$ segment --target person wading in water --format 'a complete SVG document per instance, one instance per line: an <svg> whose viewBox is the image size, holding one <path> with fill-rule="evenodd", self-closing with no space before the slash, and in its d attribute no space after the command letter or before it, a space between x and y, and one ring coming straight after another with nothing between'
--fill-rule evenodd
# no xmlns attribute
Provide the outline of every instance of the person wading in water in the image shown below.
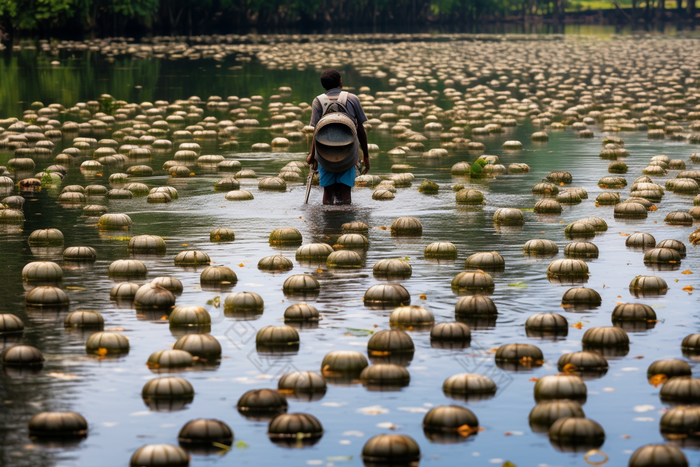
<svg viewBox="0 0 700 467"><path fill-rule="evenodd" d="M342 90L342 79L340 73L333 69L327 69L321 75L321 83L326 92L315 98L312 105L312 114L310 125L315 128L321 122L320 129L325 123L321 120L334 113L343 113L355 124L356 140L350 153L341 166L352 164L349 168L338 171L332 171L328 167L324 167L324 161L318 164L320 186L324 188L323 205L340 204L351 204L351 190L355 183L356 167L359 161L358 143L363 155L364 168L362 174L366 174L370 168L367 139L363 124L367 120L359 99L356 95ZM313 164L318 162L315 133L311 151L307 159L307 163Z"/></svg>

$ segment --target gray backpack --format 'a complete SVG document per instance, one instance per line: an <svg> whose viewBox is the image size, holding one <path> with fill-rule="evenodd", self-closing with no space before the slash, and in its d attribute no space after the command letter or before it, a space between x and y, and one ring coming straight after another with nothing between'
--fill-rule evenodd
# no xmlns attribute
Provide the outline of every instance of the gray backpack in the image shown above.
<svg viewBox="0 0 700 467"><path fill-rule="evenodd" d="M338 96L330 97L325 94L320 94L317 98L322 107L321 119L329 114L336 113L342 113L350 117L347 106L347 102L349 93L346 91L341 91Z"/></svg>
<svg viewBox="0 0 700 467"><path fill-rule="evenodd" d="M359 150L355 120L348 114L347 105L348 92L343 91L336 97L331 98L324 94L317 97L322 107L322 115L315 127L314 136L316 153L315 158L324 169L333 173L341 173L346 171L357 164L359 155Z"/></svg>

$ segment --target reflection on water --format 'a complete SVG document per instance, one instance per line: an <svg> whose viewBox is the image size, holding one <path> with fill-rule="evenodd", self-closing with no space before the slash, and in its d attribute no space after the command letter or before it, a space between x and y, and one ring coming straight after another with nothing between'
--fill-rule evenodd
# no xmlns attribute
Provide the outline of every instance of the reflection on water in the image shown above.
<svg viewBox="0 0 700 467"><path fill-rule="evenodd" d="M612 206L595 207L599 179L609 174L598 156L603 136L581 141L572 131L552 132L547 145L529 142L534 128L526 123L498 137L483 138L487 154L498 155L502 164L525 163L531 167L529 174L477 180L450 177L448 168L458 161L473 160L473 154L458 153L438 159L385 154L397 144L389 132L371 132L368 139L382 150L371 160L374 174L388 174L393 163L410 163L416 179L410 188L399 188L392 202L373 201L371 189L355 188L352 207L322 207L320 188L313 189L309 205L303 205L304 186L290 181L286 193L260 192L256 180L239 180L256 198L249 203L230 202L212 188L221 174L204 171L189 179L169 179L159 170L170 155L155 155L151 164L157 174L138 180L150 186L176 186L181 197L167 205L146 204L145 199L97 202L133 218L131 232L98 232L94 219L83 217L80 210L58 208L53 191L29 196L24 208L26 220L21 229L3 228L0 238L3 262L0 271L0 312L20 315L26 326L23 337L4 336L0 346L20 342L39 347L47 359L39 374L7 370L0 373L0 387L6 414L0 423L2 465L104 465L107 458L121 465L143 443L175 443L180 427L193 418L219 418L231 426L240 445L225 457L193 455L192 465L224 464L269 465L283 457L294 465L326 463L360 465L359 453L366 439L391 427L419 441L425 463L458 464L468 456L471 464L488 465L506 457L517 464L585 465L584 456L557 452L528 426L528 415L534 404L532 379L556 372L559 355L580 350L583 331L594 326L608 326L616 303L639 300L654 307L660 322L622 327L630 332L631 348L611 355L609 372L600 378L587 380L586 416L602 424L608 436L603 448L615 466L625 464L630 451L643 444L663 441L657 427L663 407L656 387L646 384L645 369L654 360L680 357L679 340L696 329L697 299L681 288L695 283L694 275L682 275L679 270L649 270L640 252L625 248L625 234L638 230L686 242L693 227L668 226L663 221L666 212L689 209L690 199L666 192L660 211L650 212L647 221L614 220ZM382 258L405 258L414 269L410 279L389 281L403 284L411 295L411 303L431 310L437 322L455 321L454 308L458 298L449 285L471 253L497 250L506 261L505 271L492 273L496 286L491 296L498 309L498 318L459 319L472 329L471 345L463 349L432 347L428 331L408 330L417 350L401 362L410 371L411 383L399 391L374 391L352 381L330 385L323 398L289 398L289 412L310 412L323 423L325 435L308 449L289 450L269 444L266 421L247 420L236 411L236 401L247 389L276 387L279 376L294 370L319 371L322 357L333 349L365 352L371 332L388 328L390 311L364 307L363 294L370 286L387 282L374 276L370 268ZM65 66L55 71L26 53L8 55L1 64L0 104L5 114L21 114L17 99L72 102L108 92L129 102L190 96L268 94L282 84L293 86L291 101L309 101L318 92L316 71L264 70L254 62L232 71L233 63L142 61L120 58L108 65L97 58L65 58ZM131 303L110 301L107 268L113 260L129 258L126 235L153 234L166 238L167 255L143 257L149 278L175 276L185 287L176 304L203 306L212 316L211 334L223 345L223 360L217 365L181 373L196 389L193 401L167 401L144 405L140 388L155 375L145 366L150 353L169 348L183 332L171 331L162 313L136 312ZM25 310L21 270L28 261L53 259L64 267L63 288L71 298L70 310L97 310L105 317L105 329L118 330L130 339L130 353L117 359L88 357L84 347L88 334L63 330L66 311ZM546 268L552 260L564 257L564 225L589 215L602 217L610 229L592 239L601 251L598 258L587 261L591 273L586 285L601 294L602 306L589 309L561 308L561 296L572 285L547 281ZM330 270L323 264L295 261L295 247L270 247L269 232L287 226L300 230L305 242L335 243L344 223L359 221L370 225L365 267L358 270ZM588 199L556 216L541 216L527 210L523 227L494 226L491 218L498 207L532 208L536 200L530 188L554 169L572 172L575 186L588 190ZM175 267L173 257L182 250L206 251L215 264L232 267L239 279L232 292L251 291L263 296L264 313L228 314L220 305L227 292L200 287L201 269ZM89 439L62 449L32 445L25 428L31 415L44 410L76 410L90 422ZM283 354L256 350L255 335L263 326L283 324L284 309L303 300L315 306L324 318L315 326L299 326L299 349ZM424 434L420 422L430 406L452 403L465 404L475 412L485 430L465 443ZM91 246L97 250L97 261L86 268L62 262L60 253L27 246L26 239L34 229L56 227L64 233L66 246ZM691 150L683 144L647 140L644 133L625 133L630 173L639 173L651 156L661 153L688 161ZM442 382L451 375L464 372L490 375L500 387L496 397L455 400L442 393ZM495 366L492 348L515 342L532 343L543 349L544 366L521 371ZM306 146L295 142L288 153L227 153L262 177L273 175L290 160L304 160ZM556 311L573 324L566 337L526 333L524 323L528 315ZM671 286L666 295L634 298L627 287L632 277L655 272ZM321 293L307 297L285 296L281 285L291 274L310 274L321 283ZM554 240L560 248L556 256L545 258L523 256L522 245L533 237ZM389 227L398 216L416 216L423 224L422 237L392 237ZM478 207L456 206L452 186L458 183L484 192L486 204ZM456 261L425 260L424 246L436 241L454 242L459 254ZM280 253L294 262L293 270L272 275L256 268L259 258ZM62 185L108 184L109 172L89 175L72 168ZM240 148L272 138L269 129L240 133ZM235 242L210 243L209 232L217 227L235 230ZM348 69L347 83L389 89L383 79L361 78ZM437 195L425 196L416 190L425 177L441 185ZM700 272L700 260L690 247L681 269ZM500 149L505 138L522 141L525 149L517 154ZM685 453L695 465L700 455L690 443ZM425 150L439 146L439 140L430 140Z"/></svg>

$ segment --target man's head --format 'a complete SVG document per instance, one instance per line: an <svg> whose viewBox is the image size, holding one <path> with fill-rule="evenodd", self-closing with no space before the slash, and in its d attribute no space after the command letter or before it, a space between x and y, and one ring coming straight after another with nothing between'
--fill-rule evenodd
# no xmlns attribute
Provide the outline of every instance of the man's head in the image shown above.
<svg viewBox="0 0 700 467"><path fill-rule="evenodd" d="M328 90L339 87L342 87L342 79L340 74L337 70L333 69L328 69L323 71L321 75L321 83L324 89Z"/></svg>

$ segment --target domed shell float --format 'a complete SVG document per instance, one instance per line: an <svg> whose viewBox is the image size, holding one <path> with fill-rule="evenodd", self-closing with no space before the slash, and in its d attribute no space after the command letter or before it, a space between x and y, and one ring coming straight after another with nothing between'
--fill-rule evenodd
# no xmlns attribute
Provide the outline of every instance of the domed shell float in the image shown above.
<svg viewBox="0 0 700 467"><path fill-rule="evenodd" d="M300 232L296 229L292 228L280 228L275 230L271 233L269 237L269 241L270 245L275 246L288 246L301 245L302 241L302 236Z"/></svg>
<svg viewBox="0 0 700 467"><path fill-rule="evenodd" d="M408 435L398 434L379 434L369 439L362 448L362 460L366 466L393 465L417 465L421 456L419 445Z"/></svg>
<svg viewBox="0 0 700 467"><path fill-rule="evenodd" d="M287 278L283 284L283 291L288 294L312 294L317 293L320 289L320 283L313 276L304 274L299 274L297 275L293 275Z"/></svg>
<svg viewBox="0 0 700 467"><path fill-rule="evenodd" d="M372 286L365 292L364 299L364 304L367 306L408 306L411 302L411 297L407 290L402 286L398 284L380 284Z"/></svg>
<svg viewBox="0 0 700 467"><path fill-rule="evenodd" d="M560 280L577 279L587 279L589 272L588 266L584 261L575 259L560 259L552 262L547 269L547 275L548 279Z"/></svg>
<svg viewBox="0 0 700 467"><path fill-rule="evenodd" d="M100 357L103 357L109 355L122 355L128 353L130 347L128 339L124 336L115 332L98 332L91 335L86 342L86 351L90 354L94 354Z"/></svg>
<svg viewBox="0 0 700 467"><path fill-rule="evenodd" d="M567 320L561 315L557 313L539 313L529 316L525 323L526 333L529 337L537 337L541 338L552 337L562 337L567 336L569 325Z"/></svg>
<svg viewBox="0 0 700 467"><path fill-rule="evenodd" d="M447 242L434 242L425 247L424 254L425 259L455 259L457 256L457 250L454 244Z"/></svg>
<svg viewBox="0 0 700 467"><path fill-rule="evenodd" d="M389 363L377 363L362 370L359 377L365 387L372 391L386 391L399 390L403 387L408 386L410 379L410 375L407 369L400 365Z"/></svg>
<svg viewBox="0 0 700 467"><path fill-rule="evenodd" d="M88 424L85 418L77 412L42 412L33 416L29 421L28 426L29 436L33 438L81 438L87 436L88 430Z"/></svg>
<svg viewBox="0 0 700 467"><path fill-rule="evenodd" d="M185 467L189 466L189 457L186 451L180 447L164 443L162 444L151 444L143 446L134 452L130 460L130 467L158 466L179 467Z"/></svg>
<svg viewBox="0 0 700 467"><path fill-rule="evenodd" d="M194 448L197 454L202 449L204 453L208 453L208 447L216 452L220 450L221 446L213 446L214 442L219 445L229 446L233 443L234 435L230 427L225 423L216 419L196 419L188 422L183 426L178 434L178 443L186 448L190 449Z"/></svg>
<svg viewBox="0 0 700 467"><path fill-rule="evenodd" d="M334 251L330 245L323 243L312 243L303 245L297 249L295 256L297 261L308 260L321 260L325 262L326 258Z"/></svg>
<svg viewBox="0 0 700 467"><path fill-rule="evenodd" d="M278 382L278 391L283 394L299 399L310 401L314 401L323 397L327 390L327 384L323 377L317 373L306 371L293 371L282 376Z"/></svg>
<svg viewBox="0 0 700 467"><path fill-rule="evenodd" d="M482 252L473 254L468 257L465 262L465 269L475 269L499 271L505 269L505 262L502 256L497 252L493 251L491 252Z"/></svg>
<svg viewBox="0 0 700 467"><path fill-rule="evenodd" d="M632 455L629 460L628 467L688 467L689 463L684 453L677 447L669 445L657 444L650 444L638 448Z"/></svg>
<svg viewBox="0 0 700 467"><path fill-rule="evenodd" d="M543 366L544 358L542 352L539 348L531 344L506 344L499 347L496 352L495 357L495 362L500 368L515 371L529 370L535 367Z"/></svg>
<svg viewBox="0 0 700 467"><path fill-rule="evenodd" d="M566 452L586 452L592 449L598 448L605 442L605 433L601 425L594 421L586 418L574 417L568 417L559 419L552 424L549 430L549 438L551 443L559 450Z"/></svg>
<svg viewBox="0 0 700 467"><path fill-rule="evenodd" d="M396 327L411 330L425 329L431 327L434 322L434 317L432 313L421 306L409 305L407 306L401 306L395 309L391 314L389 318L389 323L391 327Z"/></svg>
<svg viewBox="0 0 700 467"><path fill-rule="evenodd" d="M493 293L495 286L492 276L485 272L480 270L474 271L459 272L453 279L451 285L454 292L459 293L484 294L489 294Z"/></svg>
<svg viewBox="0 0 700 467"><path fill-rule="evenodd" d="M600 351L605 356L623 356L627 354L629 350L629 337L625 331L617 327L594 327L588 329L584 334L582 338L582 342L584 350Z"/></svg>
<svg viewBox="0 0 700 467"><path fill-rule="evenodd" d="M413 217L402 217L397 219L392 223L391 228L391 234L395 236L421 236L423 229L422 225L419 220Z"/></svg>
<svg viewBox="0 0 700 467"><path fill-rule="evenodd" d="M539 378L534 387L534 397L537 402L548 400L567 399L581 402L585 402L587 395L587 389L585 383L577 376L565 374L561 375L547 375Z"/></svg>
<svg viewBox="0 0 700 467"><path fill-rule="evenodd" d="M500 208L494 213L493 218L493 223L509 226L519 226L525 223L523 212L519 209L513 208Z"/></svg>
<svg viewBox="0 0 700 467"><path fill-rule="evenodd" d="M400 279L409 278L412 274L412 266L407 260L393 258L391 259L383 259L378 261L373 267L373 273L375 277L383 279Z"/></svg>
<svg viewBox="0 0 700 467"><path fill-rule="evenodd" d="M301 413L282 413L273 418L268 425L268 436L271 441L289 447L314 445L322 437L324 432L323 427L318 419L312 415Z"/></svg>
<svg viewBox="0 0 700 467"><path fill-rule="evenodd" d="M607 373L609 365L606 359L601 353L594 351L580 351L563 354L559 359L557 365L559 370L569 375L575 375L585 379L589 379L601 377Z"/></svg>

